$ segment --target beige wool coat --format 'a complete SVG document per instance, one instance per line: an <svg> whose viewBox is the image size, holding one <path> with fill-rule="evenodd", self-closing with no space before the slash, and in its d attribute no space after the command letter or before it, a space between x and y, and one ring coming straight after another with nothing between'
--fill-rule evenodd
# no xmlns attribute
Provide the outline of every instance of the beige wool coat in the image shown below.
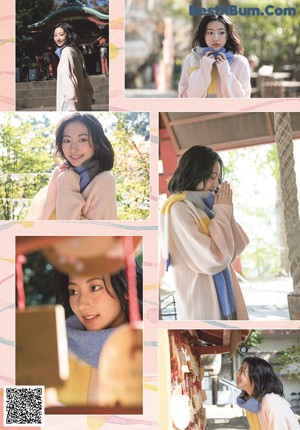
<svg viewBox="0 0 300 430"><path fill-rule="evenodd" d="M226 61L219 64L215 68L216 73L217 89L216 97L221 98L250 98L251 94L250 75L250 69L248 61L243 55L234 55L234 61L230 64ZM193 61L195 54L193 52L188 55L184 61L181 77L178 88L178 97L185 98L207 98L207 91L211 81L211 75L214 59L204 56L203 57L200 62L200 67L196 69L192 67Z"/></svg>
<svg viewBox="0 0 300 430"><path fill-rule="evenodd" d="M221 315L213 275L223 270L229 265L237 303L237 319L242 320L248 319L248 314L236 274L230 265L241 253L248 243L248 237L241 227L234 219L232 205L222 204L214 205L215 216L210 222L208 227L210 236L203 234L200 229L198 220L195 213L198 209L190 202L179 201L174 203L170 210L170 218L169 249L171 265L169 269L172 283L176 290L176 305L179 320L221 320Z"/></svg>
<svg viewBox="0 0 300 430"><path fill-rule="evenodd" d="M261 430L300 430L300 426L298 420L295 415L291 408L290 404L283 398L277 394L271 393L265 395L262 399L262 406L261 411L257 414Z"/></svg>
<svg viewBox="0 0 300 430"><path fill-rule="evenodd" d="M57 177L57 192L55 206L52 215L50 219L65 220L117 220L116 192L116 181L114 175L109 171L102 172L95 176L81 194L80 189L80 176L71 169L63 172ZM32 201L32 205L29 211L27 220L40 220L45 219L42 214L46 201L48 187L45 187L39 191Z"/></svg>
<svg viewBox="0 0 300 430"><path fill-rule="evenodd" d="M88 77L85 73L84 58L78 48L67 46L61 50L61 55L57 70L56 106L56 111L92 111L91 104L94 91Z"/></svg>
<svg viewBox="0 0 300 430"><path fill-rule="evenodd" d="M56 219L61 220L77 220L81 219L92 220L117 220L116 193L116 183L114 175L109 171L102 172L95 176L81 194L80 189L79 175L71 169L59 175L57 179Z"/></svg>

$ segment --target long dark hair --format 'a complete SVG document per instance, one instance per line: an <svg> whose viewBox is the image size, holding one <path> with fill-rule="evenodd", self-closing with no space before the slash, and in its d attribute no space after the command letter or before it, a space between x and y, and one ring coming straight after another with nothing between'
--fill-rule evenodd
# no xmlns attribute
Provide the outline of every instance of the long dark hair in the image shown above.
<svg viewBox="0 0 300 430"><path fill-rule="evenodd" d="M56 131L55 135L56 139L56 151L55 155L59 154L64 160L65 158L62 148L63 139L65 127L69 124L78 121L82 122L87 128L90 136L92 140L95 152L92 158L98 160L100 164L99 172L111 170L114 164L114 151L112 146L105 134L102 126L100 122L91 114L83 113L76 112L63 118L56 127Z"/></svg>
<svg viewBox="0 0 300 430"><path fill-rule="evenodd" d="M265 360L258 357L247 357L243 360L243 364L245 363L248 365L249 377L251 383L254 383L254 390L251 396L260 401L262 400L263 396L269 393L277 394L282 397L284 396L282 383L275 373L271 365ZM246 394L244 391L241 395Z"/></svg>
<svg viewBox="0 0 300 430"><path fill-rule="evenodd" d="M111 284L113 288L115 294L120 304L122 312L123 312L125 321L129 323L128 287L126 278L125 269L118 271L110 276ZM69 303L69 294L68 290L69 280L69 276L55 270L54 273L55 277L56 295L56 303L64 305L66 316L66 318L74 314L72 310ZM137 291L139 306L141 317L143 320L143 272L140 264L136 258L136 273ZM112 297L111 293L108 290L105 284L106 292Z"/></svg>
<svg viewBox="0 0 300 430"><path fill-rule="evenodd" d="M80 40L77 34L69 23L65 22L60 22L54 26L52 33L52 37L54 41L54 33L57 28L62 28L65 32L67 37L67 41L65 45L63 46L66 46L79 47L80 43Z"/></svg>
<svg viewBox="0 0 300 430"><path fill-rule="evenodd" d="M193 146L182 155L177 168L168 184L168 188L171 194L172 194L184 191L195 191L197 185L203 181L204 185L210 177L212 173L214 164L219 161L221 169L221 178L223 175L223 162L218 154L210 148L202 146Z"/></svg>
<svg viewBox="0 0 300 430"><path fill-rule="evenodd" d="M236 54L243 54L244 50L242 42L238 34L228 16L224 14L222 15L212 15L208 14L203 17L195 33L192 44L193 48L197 46L207 47L205 40L205 35L207 26L209 22L214 21L219 21L224 24L226 30L227 36L227 41L224 47L225 47L226 51L230 51Z"/></svg>

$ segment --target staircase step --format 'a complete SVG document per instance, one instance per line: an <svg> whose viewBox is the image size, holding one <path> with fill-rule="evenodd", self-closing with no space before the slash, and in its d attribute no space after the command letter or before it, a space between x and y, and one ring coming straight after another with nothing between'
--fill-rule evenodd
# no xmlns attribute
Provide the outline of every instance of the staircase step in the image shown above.
<svg viewBox="0 0 300 430"><path fill-rule="evenodd" d="M29 108L22 108L23 111L33 111L49 112L56 111L56 105L52 104L54 105L45 107L43 106L33 108L35 109ZM94 112L101 111L108 111L109 109L109 105L107 104L96 104L92 106L92 111L96 111Z"/></svg>
<svg viewBox="0 0 300 430"><path fill-rule="evenodd" d="M46 80L44 81L40 81L22 82L16 83L16 110L37 110L48 111L56 110L55 106L56 104L56 80ZM92 110L108 110L109 98L108 90L109 78L104 75L94 75L89 77L95 92L94 95L96 102Z"/></svg>

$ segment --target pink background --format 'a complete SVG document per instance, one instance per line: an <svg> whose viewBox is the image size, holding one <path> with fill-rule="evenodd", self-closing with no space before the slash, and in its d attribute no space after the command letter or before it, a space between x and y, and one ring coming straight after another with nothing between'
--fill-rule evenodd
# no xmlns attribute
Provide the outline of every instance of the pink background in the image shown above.
<svg viewBox="0 0 300 430"><path fill-rule="evenodd" d="M80 235L143 235L144 251L144 286L145 290L144 299L144 414L140 416L46 416L45 430L63 430L67 429L80 430L96 429L115 430L122 428L141 430L158 428L158 365L157 361L158 333L159 328L233 327L262 328L299 328L299 323L289 321L277 323L239 322L226 323L182 322L158 322L158 257L157 222L158 200L158 109L165 111L209 111L213 112L226 111L299 111L300 99L252 99L248 100L238 99L202 99L196 100L182 99L178 100L170 99L163 100L147 99L124 99L124 55L125 51L124 18L124 0L110 0L110 50L111 54L110 69L110 110L115 111L123 110L132 111L151 111L151 220L142 222L80 222ZM78 225L71 222L24 222L0 221L0 400L3 401L2 386L13 384L15 375L15 322L14 271L15 237L19 235L78 235ZM0 111L13 111L15 106L14 95L14 0L1 0L0 8ZM3 428L2 409L0 404L0 429Z"/></svg>

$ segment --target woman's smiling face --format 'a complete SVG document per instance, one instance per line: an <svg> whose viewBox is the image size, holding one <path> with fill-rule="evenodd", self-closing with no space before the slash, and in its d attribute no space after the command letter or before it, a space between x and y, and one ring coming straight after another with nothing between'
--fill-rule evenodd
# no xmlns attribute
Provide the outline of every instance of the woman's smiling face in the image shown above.
<svg viewBox="0 0 300 430"><path fill-rule="evenodd" d="M55 29L54 34L54 41L58 47L60 47L64 46L67 42L68 40L67 35L64 29L60 27L59 27Z"/></svg>
<svg viewBox="0 0 300 430"><path fill-rule="evenodd" d="M68 287L69 293L69 303L72 310L77 317L87 330L92 331L115 327L119 326L125 322L124 314L119 301L113 289L109 276L87 276L77 275L75 276L70 276Z"/></svg>
<svg viewBox="0 0 300 430"><path fill-rule="evenodd" d="M64 129L62 145L62 151L65 158L75 167L79 166L89 159L94 155L94 146L88 130L87 126L80 121L75 121L66 125Z"/></svg>
<svg viewBox="0 0 300 430"><path fill-rule="evenodd" d="M250 381L248 364L247 362L243 362L241 366L236 375L237 386L242 390L246 391L250 397L254 389L254 383Z"/></svg>

